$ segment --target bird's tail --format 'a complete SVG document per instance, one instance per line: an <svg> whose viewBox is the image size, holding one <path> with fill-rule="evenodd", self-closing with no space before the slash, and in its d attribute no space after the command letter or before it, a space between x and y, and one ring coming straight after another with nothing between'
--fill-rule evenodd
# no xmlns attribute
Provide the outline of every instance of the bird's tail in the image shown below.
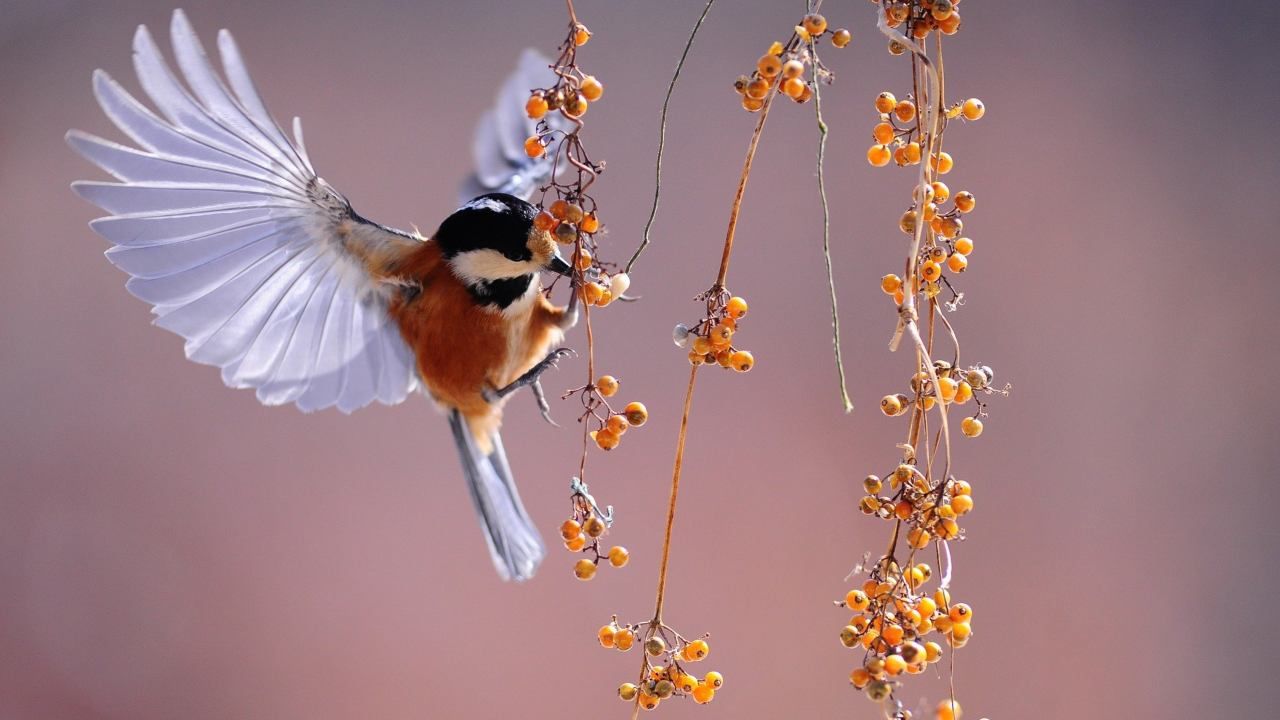
<svg viewBox="0 0 1280 720"><path fill-rule="evenodd" d="M526 580L532 576L546 553L539 534L522 504L497 431L487 437L488 443L479 443L467 419L456 409L449 412L449 420L473 502L485 533L492 559L499 574L504 579ZM492 445L487 453L481 445Z"/></svg>

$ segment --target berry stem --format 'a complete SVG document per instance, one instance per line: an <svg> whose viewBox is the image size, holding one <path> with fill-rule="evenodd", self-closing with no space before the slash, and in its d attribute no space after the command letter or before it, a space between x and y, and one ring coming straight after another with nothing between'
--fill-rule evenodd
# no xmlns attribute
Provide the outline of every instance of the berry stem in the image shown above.
<svg viewBox="0 0 1280 720"><path fill-rule="evenodd" d="M845 413L853 412L854 406L847 389L842 356L838 308L830 243L830 217L828 201L825 187L824 164L828 127L823 118L821 107L821 80L815 76L813 84L814 91L815 111L819 135L816 163L817 181L823 216L823 253L826 266L832 316L834 353L840 393ZM816 64L817 59L816 43L811 39L809 45Z"/></svg>
<svg viewBox="0 0 1280 720"><path fill-rule="evenodd" d="M653 203L643 231L641 244L625 266L624 272L630 274L635 262L651 242L650 233L658 209L661 186L662 162L666 133L668 106L685 61L689 53L696 36L715 0L708 0L691 33L677 64L665 97L660 117L659 139L656 158L655 177L655 187Z"/></svg>
<svg viewBox="0 0 1280 720"><path fill-rule="evenodd" d="M720 288L724 287L734 242L736 227L752 164L764 126L774 99L778 94L775 81L771 86L762 108L754 131L751 138L740 179L731 210L723 253L715 287Z"/></svg>
<svg viewBox="0 0 1280 720"><path fill-rule="evenodd" d="M672 533L675 515L685 447L698 366L692 366L685 397L675 455L674 465L662 551L661 555L654 616L651 625L661 627Z"/></svg>

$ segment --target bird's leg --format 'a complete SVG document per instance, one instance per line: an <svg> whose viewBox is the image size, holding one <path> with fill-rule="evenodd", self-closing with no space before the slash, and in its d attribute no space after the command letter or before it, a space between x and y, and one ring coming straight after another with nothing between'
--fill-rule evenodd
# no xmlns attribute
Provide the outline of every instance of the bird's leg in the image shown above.
<svg viewBox="0 0 1280 720"><path fill-rule="evenodd" d="M535 378L530 386L538 405L541 414L544 420L555 427L561 427L550 417L550 407L539 380Z"/></svg>
<svg viewBox="0 0 1280 720"><path fill-rule="evenodd" d="M576 281L571 279L570 284L570 298L559 321L559 328L566 331L576 326L578 319L578 313L579 291Z"/></svg>
<svg viewBox="0 0 1280 720"><path fill-rule="evenodd" d="M577 354L570 348L559 348L550 352L545 358L504 388L486 391L485 396L491 402L501 399L521 388L532 384L536 384L541 374L557 364L560 359Z"/></svg>

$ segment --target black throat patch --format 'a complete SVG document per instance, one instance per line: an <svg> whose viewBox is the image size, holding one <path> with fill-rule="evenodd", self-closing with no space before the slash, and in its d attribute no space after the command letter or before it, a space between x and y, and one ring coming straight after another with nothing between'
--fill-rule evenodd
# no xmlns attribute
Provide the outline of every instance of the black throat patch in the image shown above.
<svg viewBox="0 0 1280 720"><path fill-rule="evenodd" d="M494 305L501 309L505 309L525 294L528 290L534 275L524 275L513 278L478 282L467 286L472 297L478 305Z"/></svg>

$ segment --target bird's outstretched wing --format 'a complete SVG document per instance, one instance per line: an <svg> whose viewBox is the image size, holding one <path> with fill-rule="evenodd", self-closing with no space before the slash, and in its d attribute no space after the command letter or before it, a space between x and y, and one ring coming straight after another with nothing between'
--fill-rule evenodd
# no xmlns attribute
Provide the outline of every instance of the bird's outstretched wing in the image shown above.
<svg viewBox="0 0 1280 720"><path fill-rule="evenodd" d="M551 61L534 49L525 49L515 69L503 83L492 107L483 114L478 122L473 140L473 159L475 171L460 187L460 204L485 193L502 192L528 200L538 188L549 180L553 169L550 155L535 159L530 158L524 150L524 141L535 133L538 122L529 118L524 109L532 88L551 88L558 78L550 68ZM558 113L548 113L545 120L553 130L568 130L571 124Z"/></svg>
<svg viewBox="0 0 1280 720"><path fill-rule="evenodd" d="M67 134L69 144L120 182L76 182L75 191L111 214L90 223L94 230L113 243L107 258L131 275L129 292L153 305L157 324L186 338L185 353L192 360L220 367L227 386L252 387L265 405L296 403L304 412L334 406L347 413L377 400L390 405L401 401L419 385L413 355L385 310L391 290L371 269L417 246L418 238L364 220L316 174L304 148L300 123L295 117L292 142L266 111L231 35L223 29L217 40L227 83L218 76L185 15L179 9L171 20L173 52L189 90L180 84L144 26L134 36L133 59L139 81L161 115L154 114L100 69L93 75L94 92L107 117L138 146L129 148L76 130Z"/></svg>

